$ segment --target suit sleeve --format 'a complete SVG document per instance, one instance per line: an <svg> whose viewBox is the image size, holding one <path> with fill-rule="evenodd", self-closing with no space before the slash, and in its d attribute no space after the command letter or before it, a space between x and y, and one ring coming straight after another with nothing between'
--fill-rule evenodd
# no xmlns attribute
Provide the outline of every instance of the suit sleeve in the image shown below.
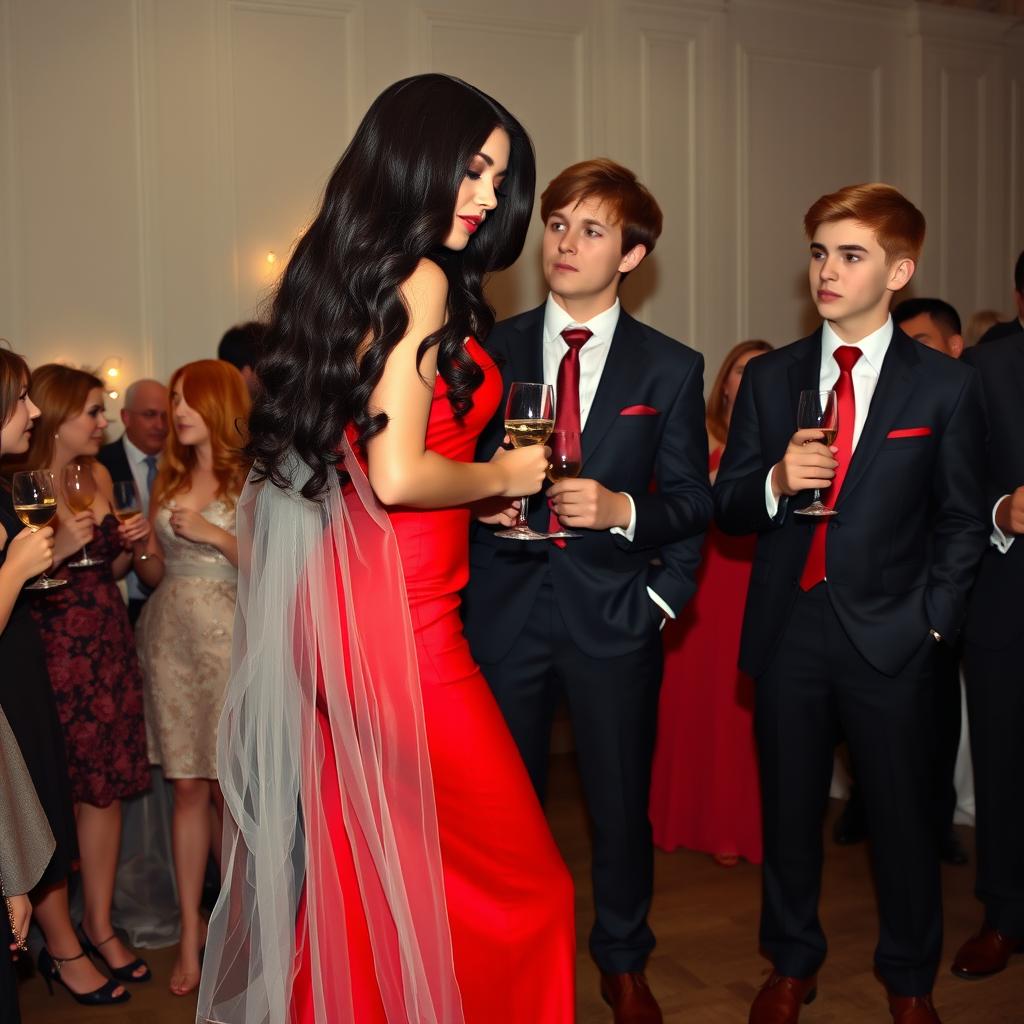
<svg viewBox="0 0 1024 1024"><path fill-rule="evenodd" d="M763 432L756 398L757 376L754 359L747 366L742 378L730 423L728 440L714 487L714 512L717 525L727 534L744 535L758 533L780 526L785 515L786 503L781 501L778 516L770 517L766 504L766 477L776 460L763 450Z"/></svg>
<svg viewBox="0 0 1024 1024"><path fill-rule="evenodd" d="M988 544L990 532L990 487L985 480L987 426L978 373L972 372L961 393L943 434L932 487L932 496L937 508L932 534L932 556L925 598L930 625L946 638L954 636L963 621L968 594L973 583L978 563Z"/></svg>
<svg viewBox="0 0 1024 1024"><path fill-rule="evenodd" d="M712 503L708 469L708 450L704 416L703 387L703 358L695 353L690 367L667 415L654 463L656 493L632 494L636 512L636 530L631 544L623 537L616 537L616 543L633 548L647 548L658 551L662 563L649 574L648 584L677 615L695 589L695 575L700 559L704 533L711 519Z"/></svg>

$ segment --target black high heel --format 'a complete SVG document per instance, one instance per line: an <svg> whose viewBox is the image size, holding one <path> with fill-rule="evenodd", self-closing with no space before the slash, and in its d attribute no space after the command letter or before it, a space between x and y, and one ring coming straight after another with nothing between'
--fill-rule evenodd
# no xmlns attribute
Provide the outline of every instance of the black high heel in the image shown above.
<svg viewBox="0 0 1024 1024"><path fill-rule="evenodd" d="M44 947L38 955L38 968L45 982L50 995L53 996L53 980L63 985L79 1004L91 1006L118 1004L128 1001L132 996L126 989L119 995L113 994L118 985L114 980L109 980L99 988L91 992L82 994L76 993L59 974L64 964L86 957L85 951L71 958L56 958Z"/></svg>
<svg viewBox="0 0 1024 1024"><path fill-rule="evenodd" d="M117 937L113 933L100 943L93 943L85 932L83 924L79 924L77 931L85 951L101 959L113 978L119 981L137 984L147 982L152 978L152 972L143 958L137 958L128 964L114 968L100 951L99 947L107 943ZM133 974L140 966L145 968L145 973L139 976Z"/></svg>

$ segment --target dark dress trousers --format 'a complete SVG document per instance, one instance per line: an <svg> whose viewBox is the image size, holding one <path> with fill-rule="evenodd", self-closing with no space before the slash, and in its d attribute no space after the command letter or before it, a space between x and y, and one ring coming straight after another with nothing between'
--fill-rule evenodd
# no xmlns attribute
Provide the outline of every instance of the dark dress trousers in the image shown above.
<svg viewBox="0 0 1024 1024"><path fill-rule="evenodd" d="M677 615L693 593L703 534L711 514L701 355L635 320L623 311L620 316L582 436L582 477L595 479L612 491L629 492L636 506L636 526L632 542L607 530L587 530L561 548L550 542L525 543L495 537L493 529L476 522L471 535L469 584L464 593L464 625L472 649L496 697L541 799L545 792L552 716L560 689L567 695L586 800L593 823L593 882L597 915L590 946L599 967L613 973L641 970L655 941L646 921L653 883L653 850L647 808L662 661L659 628L664 615L646 591L650 586ZM496 325L486 345L502 370L506 391L512 381L543 381L543 311L542 307ZM482 434L477 457L488 460L503 440L504 426L501 410ZM543 494L531 497L529 519L533 528L546 531L550 512Z"/></svg>
<svg viewBox="0 0 1024 1024"><path fill-rule="evenodd" d="M976 803L977 895L985 907L987 924L1007 936L1024 939L1024 662L1024 537L1018 537L1004 554L991 544L983 557L969 605L965 637L965 672ZM1017 333L965 354L981 377L990 423L988 460L988 507L1024 483L1024 333Z"/></svg>
<svg viewBox="0 0 1024 1024"><path fill-rule="evenodd" d="M952 642L962 622L969 588L990 530L981 474L985 424L977 376L970 368L914 342L897 328L886 352L870 407L831 519L827 520L826 580L805 593L798 584L816 522L793 513L810 502L809 491L783 500L774 519L765 508L765 481L770 468L782 458L795 427L799 392L820 386L821 331L747 364L731 423L730 437L714 488L717 520L727 533L759 533L741 640L740 666L756 679L755 722L761 771L765 838L761 943L778 972L808 978L824 961L826 946L817 911L823 855L822 830L836 740L845 736L866 809L881 921L875 965L890 990L904 996L930 992L941 952L942 926L940 878L934 836L934 678L936 647L930 628Z"/></svg>

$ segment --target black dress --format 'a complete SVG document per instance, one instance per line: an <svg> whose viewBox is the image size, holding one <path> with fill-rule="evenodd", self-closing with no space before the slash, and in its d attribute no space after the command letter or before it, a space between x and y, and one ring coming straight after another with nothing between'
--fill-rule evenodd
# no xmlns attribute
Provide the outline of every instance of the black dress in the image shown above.
<svg viewBox="0 0 1024 1024"><path fill-rule="evenodd" d="M46 599L46 592L28 592L19 595L6 626L0 633L0 704L13 732L56 841L54 853L36 888L49 887L66 879L78 854L75 824L63 734L47 669L44 647L29 606L31 602ZM0 486L0 520L9 540L24 528L13 511L10 492ZM0 553L0 566L6 560L6 545Z"/></svg>

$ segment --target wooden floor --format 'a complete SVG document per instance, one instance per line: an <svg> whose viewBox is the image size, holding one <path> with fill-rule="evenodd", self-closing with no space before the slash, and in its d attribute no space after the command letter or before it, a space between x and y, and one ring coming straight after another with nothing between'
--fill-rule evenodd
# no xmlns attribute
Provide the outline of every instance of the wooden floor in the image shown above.
<svg viewBox="0 0 1024 1024"><path fill-rule="evenodd" d="M745 1024L750 1000L769 968L756 952L760 870L745 863L734 869L719 869L708 856L680 851L657 856L655 898L651 921L659 942L649 966L648 976L670 1024ZM820 975L818 1000L801 1014L801 1024L866 1024L889 1021L883 990L872 975L872 952L876 937L876 917L864 847L839 848L829 842L821 912L830 943L830 956ZM934 997L945 1024L1024 1024L1024 955L1000 976L981 982L963 982L950 975L948 965L958 943L978 926L980 910L972 895L974 872L972 867L944 869L946 947ZM591 918L587 829L571 755L555 758L549 814L555 835L577 882L578 977L577 1024L610 1024L612 1016L597 994L597 973L585 950ZM147 951L156 978L149 984L133 988L134 998L125 1006L91 1009L77 1006L63 990L50 999L39 976L22 985L22 1005L25 1024L192 1024L195 1001L172 997L166 990L175 950ZM973 829L960 829L961 837L973 854Z"/></svg>

